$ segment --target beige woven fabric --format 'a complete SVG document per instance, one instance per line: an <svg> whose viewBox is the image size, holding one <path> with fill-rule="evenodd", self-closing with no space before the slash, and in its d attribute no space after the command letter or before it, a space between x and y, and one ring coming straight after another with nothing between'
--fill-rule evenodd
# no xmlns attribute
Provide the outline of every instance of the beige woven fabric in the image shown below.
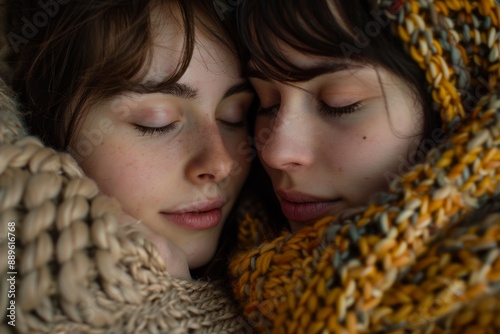
<svg viewBox="0 0 500 334"><path fill-rule="evenodd" d="M119 206L116 201L99 194L96 184L84 176L74 160L69 155L48 149L36 138L24 136L15 113L14 103L5 92L5 85L0 91L1 128L0 159L0 233L3 237L0 243L1 254L0 267L2 286L0 294L0 316L3 322L0 332L41 333L141 333L241 333L244 325L238 316L235 308L219 286L206 282L178 280L168 276L165 266L156 249L132 226L123 226L118 222ZM7 268L8 240L5 236L15 237L15 268ZM7 308L11 300L15 301L15 328L8 325ZM8 298L8 285L4 285L9 277L15 277L15 298ZM8 235L8 227L15 226L15 231Z"/></svg>

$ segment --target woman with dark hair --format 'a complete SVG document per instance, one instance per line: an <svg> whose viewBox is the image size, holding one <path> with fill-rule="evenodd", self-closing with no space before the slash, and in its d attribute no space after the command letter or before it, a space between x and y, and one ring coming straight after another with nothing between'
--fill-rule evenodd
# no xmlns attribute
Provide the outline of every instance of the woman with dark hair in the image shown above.
<svg viewBox="0 0 500 334"><path fill-rule="evenodd" d="M277 196L292 229L273 239L273 231L289 223L268 220L254 204L241 207L247 211L239 229L238 242L242 252L232 259L233 290L250 324L260 332L291 333L497 333L499 326L496 316L500 308L498 286L500 276L498 199L500 174L499 133L498 54L499 9L493 1L392 1L372 2L293 1L237 1L236 20L252 77L263 108L256 116L255 134L258 153L275 186L300 187L301 194ZM109 205L63 155L54 155L29 138L19 139L13 124L2 137L5 166L0 183L8 186L1 211L5 221L23 218L19 245L21 274L19 313L21 332L249 332L235 315L236 309L215 285L171 279L153 253L150 244L127 227L117 228ZM378 151L390 160L386 170L364 159L368 153L379 160ZM348 178L357 191L350 194L348 185L337 188L343 173L355 175ZM307 191L331 189L336 190L318 202ZM356 157L364 161L359 165L342 166L344 154L349 165ZM366 189L357 183L357 174L366 178ZM66 208L77 208L78 215L68 215ZM407 158L401 166L394 166L400 156ZM57 240L57 258L50 241ZM57 220L51 212L52 205L58 208ZM373 119L374 133L365 125ZM302 173L319 165L315 173ZM380 179L392 182L386 187ZM359 146L361 157L355 155Z"/></svg>
<svg viewBox="0 0 500 334"><path fill-rule="evenodd" d="M8 37L13 44L14 88L26 113L26 123L30 134L38 136L49 146L59 150L67 150L79 163L86 175L95 180L103 193L116 198L128 214L140 220L151 239L171 264L172 274L178 266L186 269L183 259L185 253L190 270L202 268L213 258L222 229L248 173L250 159L237 148L247 140L246 117L253 95L241 73L238 58L229 34L218 21L214 9L205 2L167 1L75 1L52 6L51 11L35 2L21 2L11 5L12 30ZM28 29L33 29L33 36L26 41L22 38ZM41 13L50 18L43 26L40 22ZM187 277L186 270L178 276Z"/></svg>
<svg viewBox="0 0 500 334"><path fill-rule="evenodd" d="M499 215L490 213L499 210L500 174L500 94L498 90L500 75L499 51L500 7L493 1L340 1L326 0L293 2L258 0L242 2L235 10L235 21L246 58L248 75L260 101L254 131L257 153L272 182L277 199L291 229L272 241L257 234L269 224L283 224L255 219L252 208L241 224L240 243L248 250L233 258L234 293L243 305L245 314L261 332L286 333L494 333L500 329L499 323L493 320L500 309Z"/></svg>

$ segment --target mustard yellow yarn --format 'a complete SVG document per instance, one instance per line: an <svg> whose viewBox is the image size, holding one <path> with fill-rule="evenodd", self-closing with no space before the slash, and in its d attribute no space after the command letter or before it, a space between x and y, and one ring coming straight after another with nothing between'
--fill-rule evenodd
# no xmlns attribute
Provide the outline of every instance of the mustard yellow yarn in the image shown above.
<svg viewBox="0 0 500 334"><path fill-rule="evenodd" d="M404 2L400 12L393 17L392 28L412 57L425 72L436 110L441 115L446 131L446 141L427 155L426 160L393 182L388 193L373 199L362 212L340 217L326 218L295 234L286 234L275 240L255 246L253 250L238 254L231 263L235 294L244 307L245 315L260 332L291 333L500 333L500 287L500 198L500 92L498 87L500 75L500 4L492 0L468 1L441 1L414 0ZM392 6L394 1L381 1L383 6Z"/></svg>

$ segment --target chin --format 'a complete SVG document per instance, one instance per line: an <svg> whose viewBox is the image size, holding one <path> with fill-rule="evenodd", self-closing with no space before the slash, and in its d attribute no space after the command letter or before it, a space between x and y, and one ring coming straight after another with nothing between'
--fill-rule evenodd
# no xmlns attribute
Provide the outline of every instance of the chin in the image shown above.
<svg viewBox="0 0 500 334"><path fill-rule="evenodd" d="M209 263L213 258L215 254L216 248L215 246L209 248L197 249L193 252L188 255L188 266L190 270L197 269L202 267Z"/></svg>

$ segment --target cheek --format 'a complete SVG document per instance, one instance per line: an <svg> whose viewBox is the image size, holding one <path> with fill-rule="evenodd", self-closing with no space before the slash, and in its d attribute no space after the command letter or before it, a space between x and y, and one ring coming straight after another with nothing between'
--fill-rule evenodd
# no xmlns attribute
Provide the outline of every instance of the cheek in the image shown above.
<svg viewBox="0 0 500 334"><path fill-rule="evenodd" d="M233 182L238 189L244 182L249 172L251 161L255 157L255 153L253 149L250 145L249 137L249 133L247 131L243 131L239 135L227 140L225 146L230 156L233 161L233 169L231 172L231 182Z"/></svg>
<svg viewBox="0 0 500 334"><path fill-rule="evenodd" d="M363 178L378 179L385 184L384 178L384 174L397 171L400 161L408 160L411 150L415 148L415 143L420 140L421 124L407 105L399 105L395 103L394 105L400 108L396 110L392 110L388 113L381 107L374 115L363 122L351 132L345 135L345 140L341 154L349 158L341 159L347 168L352 168L353 171L362 170Z"/></svg>
<svg viewBox="0 0 500 334"><path fill-rule="evenodd" d="M92 178L98 182L101 190L108 189L113 185L119 185L119 180L126 180L129 176L138 174L137 171L138 169L136 159L132 159L123 153L124 151L119 148L110 149L106 147L101 147L87 159L82 161L82 167L88 176ZM137 180L135 176L132 180Z"/></svg>
<svg viewBox="0 0 500 334"><path fill-rule="evenodd" d="M254 133L254 138L257 150L260 152L262 148L270 137L272 133L272 128L273 124L272 120L268 117L261 116L256 118Z"/></svg>
<svg viewBox="0 0 500 334"><path fill-rule="evenodd" d="M141 150L136 150L132 147L119 144L114 145L112 141L108 141L96 148L92 154L82 161L80 165L88 177L92 178L97 184L101 192L107 195L117 198L123 206L125 210L130 213L134 213L138 210L141 200L147 192L148 185L154 184L150 179L152 174L148 165L144 163L145 159L144 154Z"/></svg>
<svg viewBox="0 0 500 334"><path fill-rule="evenodd" d="M408 160L412 145L412 138L399 138L391 134L387 134L370 140L368 136L366 143L357 155L357 161L351 166L353 173L357 173L356 177L359 181L364 183L367 193L371 193L388 189L391 182L395 176L403 173L409 169Z"/></svg>
<svg viewBox="0 0 500 334"><path fill-rule="evenodd" d="M330 160L329 167L330 172L337 175L335 183L353 203L359 205L365 203L373 193L388 189L390 183L402 169L401 165L408 160L409 153L416 138L412 137L403 138L395 134L388 128L376 129L373 122L371 125L349 134L345 134L337 139L337 144L328 151L324 152L324 156Z"/></svg>

